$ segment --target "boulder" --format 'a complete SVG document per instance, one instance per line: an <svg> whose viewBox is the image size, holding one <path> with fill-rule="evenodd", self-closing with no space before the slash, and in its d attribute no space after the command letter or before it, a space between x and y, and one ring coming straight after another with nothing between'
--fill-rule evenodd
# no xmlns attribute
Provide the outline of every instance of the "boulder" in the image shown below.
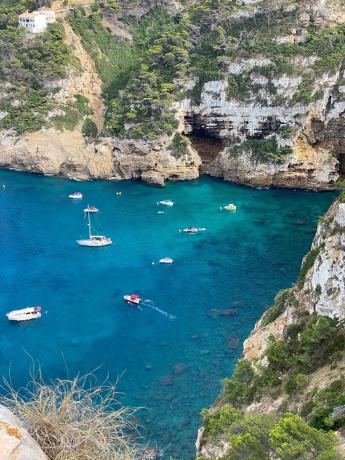
<svg viewBox="0 0 345 460"><path fill-rule="evenodd" d="M8 409L0 404L0 460L48 460L48 457L43 452L37 443L33 439L25 428L22 422Z"/></svg>

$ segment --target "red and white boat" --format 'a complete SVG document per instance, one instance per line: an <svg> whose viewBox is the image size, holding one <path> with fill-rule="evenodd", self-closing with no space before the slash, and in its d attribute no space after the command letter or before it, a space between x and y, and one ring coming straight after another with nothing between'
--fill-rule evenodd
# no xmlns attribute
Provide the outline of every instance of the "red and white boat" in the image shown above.
<svg viewBox="0 0 345 460"><path fill-rule="evenodd" d="M7 318L12 321L26 321L39 318L41 317L41 306L38 306L34 307L27 307L19 310L15 310L10 312L6 314Z"/></svg>
<svg viewBox="0 0 345 460"><path fill-rule="evenodd" d="M124 300L128 303L134 305L139 305L141 301L140 297L136 294L132 294L130 295L126 295L124 296Z"/></svg>

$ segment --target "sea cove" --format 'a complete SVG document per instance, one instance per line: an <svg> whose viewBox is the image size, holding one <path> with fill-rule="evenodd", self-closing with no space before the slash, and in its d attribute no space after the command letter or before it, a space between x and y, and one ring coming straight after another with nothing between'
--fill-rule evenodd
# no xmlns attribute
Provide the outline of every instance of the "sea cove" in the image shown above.
<svg viewBox="0 0 345 460"><path fill-rule="evenodd" d="M170 183L164 188L155 188L139 182L81 182L2 171L0 175L1 280L0 305L1 375L10 376L16 388L27 383L31 358L41 363L46 379L89 372L101 366L96 373L101 379L108 375L112 382L121 376L119 387L127 404L143 407L138 414L145 438L163 449L167 458L171 455L180 460L192 460L200 409L211 404L221 389L221 379L229 375L242 349L243 341L279 289L290 286L296 278L302 258L310 247L318 217L325 213L335 194L275 189L259 190L205 177L192 182ZM87 228L82 209L88 204L97 206L102 211L94 220L95 229L112 238L114 245L103 248L78 247L75 239L87 237ZM40 321L17 325L8 323L4 313L12 309L41 304L44 313ZM140 311L123 303L122 295L133 292L147 300ZM208 229L195 235L182 234L179 230L192 225ZM68 194L80 190L85 199L74 202L68 199ZM161 257L174 257L174 265L163 266L157 263ZM177 204L170 208L157 206L157 201L171 199ZM229 203L236 203L237 211L232 213L219 209Z"/></svg>

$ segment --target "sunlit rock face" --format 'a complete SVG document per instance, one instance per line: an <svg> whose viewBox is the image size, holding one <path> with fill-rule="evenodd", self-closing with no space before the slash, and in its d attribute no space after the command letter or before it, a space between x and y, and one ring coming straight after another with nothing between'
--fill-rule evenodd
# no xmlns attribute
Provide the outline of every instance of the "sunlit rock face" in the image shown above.
<svg viewBox="0 0 345 460"><path fill-rule="evenodd" d="M3 406L0 405L0 460L48 460L48 458L42 451L38 445L32 438L21 422L13 413Z"/></svg>
<svg viewBox="0 0 345 460"><path fill-rule="evenodd" d="M186 112L184 132L191 137L193 145L203 160L202 172L240 182L255 185L316 188L329 188L344 173L343 158L345 151L345 139L343 135L345 124L343 114L345 106L340 97L333 94L336 90L339 74L323 78L324 92L323 99L309 105L275 105L266 90L267 82L263 76L254 76L253 83L257 86L263 99L259 102L252 98L242 101L234 99L228 99L226 95L227 81L212 81L205 84L202 92L200 106L191 105ZM269 141L273 139L276 150L288 148L285 155L278 161L263 159L253 151L251 140ZM282 94L291 102L302 78L283 76L272 81L278 95ZM240 64L232 64L231 70L238 75L242 69L251 68L253 61ZM219 146L216 156L209 143ZM268 62L263 59L255 61L255 65Z"/></svg>
<svg viewBox="0 0 345 460"><path fill-rule="evenodd" d="M315 311L319 314L334 318L345 319L345 216L345 203L341 202L337 202L332 207L319 226L318 231L313 244L313 248L320 248L320 250L308 279L308 283L305 288L315 293Z"/></svg>
<svg viewBox="0 0 345 460"><path fill-rule="evenodd" d="M345 139L343 134L345 125L344 74L341 62L337 68L321 70L308 83L308 87L305 92L308 70L316 67L322 58L317 52L308 54L296 51L289 60L291 67L289 74L283 69L272 74L269 70L276 67L273 52L263 48L262 53L254 52L244 57L239 55L225 63L222 78L203 83L199 101L189 100L185 108L185 120L184 133L190 137L203 162L201 172L248 184L268 186L301 187L323 189L331 187L344 173ZM276 2L250 0L237 3L238 7L232 18L242 18L243 31L252 26L253 17L258 25L264 13L296 15L294 24L273 38L278 45L290 46L303 45L310 37L310 24L322 28L339 26L345 19L345 7L338 1L305 1L297 12L295 2ZM261 151L257 141L267 145ZM239 84L239 88L233 88L234 80Z"/></svg>

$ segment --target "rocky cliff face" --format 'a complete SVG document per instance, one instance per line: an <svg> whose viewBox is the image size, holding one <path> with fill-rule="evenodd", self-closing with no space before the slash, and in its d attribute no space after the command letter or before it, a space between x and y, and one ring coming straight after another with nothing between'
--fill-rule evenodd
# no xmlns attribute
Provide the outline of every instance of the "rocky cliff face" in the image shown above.
<svg viewBox="0 0 345 460"><path fill-rule="evenodd" d="M262 42L262 52L249 41L247 46L254 49L248 52L245 47L230 62L223 61L222 79L209 81L202 85L199 105L188 99L185 106L185 133L190 136L203 161L202 172L251 185L318 188L329 188L344 173L343 161L345 149L345 140L343 136L345 105L343 95L343 85L344 73L341 59L334 68L323 68L322 57L316 48L305 54L316 28L326 31L341 26L344 22L345 14L344 5L337 1L302 2L299 6L292 2L246 1L226 19L242 31L233 37L246 42L247 34L254 42L253 23L258 30L257 34ZM277 34L272 40L277 46L270 43L262 28ZM271 22L263 20L263 15L273 16ZM274 54L281 52L280 62ZM280 23L284 16L287 25ZM313 74L313 68L318 70Z"/></svg>
<svg viewBox="0 0 345 460"><path fill-rule="evenodd" d="M72 131L60 132L53 128L46 128L37 132L29 133L18 138L10 135L3 135L0 139L0 166L20 171L26 171L48 175L58 175L70 178L81 179L140 179L158 185L164 185L164 180L189 180L197 178L199 174L200 159L195 150L189 147L183 155L176 157L169 147L170 139L162 139L158 142L132 141L122 141L110 138L105 139L96 145L88 142L82 135L79 128Z"/></svg>
<svg viewBox="0 0 345 460"><path fill-rule="evenodd" d="M200 41L196 54L210 53L207 73L200 74L192 56L189 82L184 83L185 88L174 105L175 116L179 122L178 132L188 137L191 143L186 152L177 158L172 152L165 136L154 142L143 140L101 138L101 143L86 142L81 134L82 119L72 131L47 126L38 132L16 136L10 131L3 131L0 136L0 165L10 168L85 178L136 177L162 184L165 179L186 179L208 174L243 183L260 186L302 187L320 189L332 188L335 182L345 174L344 100L345 82L342 54L344 35L345 8L342 1L273 2L269 0L259 0L227 3L223 5L213 2L214 11L207 9L203 2L183 2L149 0L137 2L133 5L121 0L119 11L106 7L103 11L103 22L116 35L130 42L132 38L129 28L123 21L128 15L137 20L155 7L167 8L170 13L188 17L194 23L190 33L195 42ZM59 88L51 97L51 109L47 121L64 113L65 107L74 102L77 95L85 96L89 101L90 116L101 133L105 114L101 81L94 63L84 48L78 35L65 23L66 41L73 50L76 64L64 81L49 82L49 86ZM204 41L212 43L213 49L206 53ZM199 22L193 19L201 14ZM100 155L106 155L100 162Z"/></svg>
<svg viewBox="0 0 345 460"><path fill-rule="evenodd" d="M345 298L344 294L345 286L345 234L345 204L340 197L331 207L325 216L320 219L315 237L310 251L304 259L302 266L309 267L302 284L300 282L294 289L294 294L298 302L298 309L295 304L289 306L272 322L266 325L260 319L251 335L244 343L244 355L250 362L259 359L263 356L268 344L267 338L272 334L282 340L289 325L293 324L298 316L301 308L310 314L314 313L336 319L342 322L345 318Z"/></svg>
<svg viewBox="0 0 345 460"><path fill-rule="evenodd" d="M338 418L339 411L344 410L343 401L345 390L342 383L345 376L344 323L345 314L344 303L345 278L344 273L344 243L345 211L344 194L342 194L324 217L320 219L310 252L304 258L300 274L295 286L278 294L275 303L259 320L250 336L244 343L244 359L230 380L226 380L224 393L205 417L205 426L199 430L197 445L197 456L215 459L230 455L233 448L230 441L235 439L223 416L222 422L217 422L219 433L211 435L210 429L230 405L239 408L244 418L241 423L244 424L256 417L264 417L263 422L271 417L284 419L286 412L294 413L301 417L313 428L321 428L335 432L337 437L335 442L339 458L345 458L342 416ZM277 455L271 445L265 458L291 458ZM240 389L241 378L249 392ZM330 458L338 458L334 452ZM267 444L273 441L267 438ZM241 458L234 454L233 458Z"/></svg>
<svg viewBox="0 0 345 460"><path fill-rule="evenodd" d="M82 45L80 38L66 21L63 21L67 42L73 54L74 65L69 67L67 77L63 80L46 82L51 92L50 101L51 110L46 118L47 125L38 131L16 135L13 130L0 130L0 166L16 170L51 175L59 175L71 178L86 179L140 179L163 186L166 179L176 180L195 179L199 174L200 159L195 150L189 145L183 153L176 155L169 147L172 137L165 136L154 142L142 140L135 141L129 140L121 141L115 138L102 138L97 144L82 135L82 125L85 115L81 117L74 127L56 126L55 120L63 118L80 97L86 98L89 117L101 132L104 120L105 109L102 97L102 84L93 61Z"/></svg>

